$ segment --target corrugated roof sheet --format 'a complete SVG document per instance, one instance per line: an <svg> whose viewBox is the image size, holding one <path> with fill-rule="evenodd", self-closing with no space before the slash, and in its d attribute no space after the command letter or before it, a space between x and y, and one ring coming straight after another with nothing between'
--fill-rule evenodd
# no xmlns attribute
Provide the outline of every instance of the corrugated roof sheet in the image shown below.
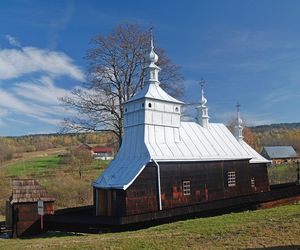
<svg viewBox="0 0 300 250"><path fill-rule="evenodd" d="M146 86L139 92L129 100L128 99L127 103L130 102L135 101L140 99L149 98L157 100L161 100L174 103L182 104L183 102L180 101L174 98L168 94L157 84L153 84L155 83L151 84L146 84Z"/></svg>
<svg viewBox="0 0 300 250"><path fill-rule="evenodd" d="M181 122L180 129L154 125L144 124L127 128L121 147L115 159L98 179L93 183L94 187L127 189L147 164L153 159L159 162L166 161L214 161L227 160L250 159L252 163L257 162L265 163L267 160L261 156L246 143L244 142L239 143L225 125L222 124L210 123L207 129L194 122Z"/></svg>
<svg viewBox="0 0 300 250"><path fill-rule="evenodd" d="M269 163L272 162L266 159L261 155L257 152L250 146L244 141L242 141L244 140L240 141L241 146L252 156L252 160L251 158L250 163Z"/></svg>
<svg viewBox="0 0 300 250"><path fill-rule="evenodd" d="M48 193L46 189L39 184L35 179L16 179L12 181L12 195L10 198L10 202L11 204L15 203L32 202L37 202L38 200L47 201L53 201L55 200L53 196Z"/></svg>
<svg viewBox="0 0 300 250"><path fill-rule="evenodd" d="M263 148L264 154L270 158L271 159L282 158L280 159L288 158L292 158L299 157L292 146L266 146L264 147Z"/></svg>

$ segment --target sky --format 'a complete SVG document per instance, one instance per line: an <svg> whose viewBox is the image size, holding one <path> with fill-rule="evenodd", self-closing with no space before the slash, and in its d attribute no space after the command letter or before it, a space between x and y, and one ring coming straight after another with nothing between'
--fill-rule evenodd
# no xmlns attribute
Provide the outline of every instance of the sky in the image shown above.
<svg viewBox="0 0 300 250"><path fill-rule="evenodd" d="M172 61L181 67L184 80L185 96L181 99L187 103L197 102L200 94L199 82L202 77L206 80L205 93L208 102L210 121L226 123L235 113L235 106L238 101L241 105L241 115L248 125L256 125L287 122L300 122L300 1L256 0L235 1L231 0L197 0L179 1L175 0L153 1L130 0L100 1L77 0L68 1L0 0L0 136L11 136L41 133L54 133L59 131L59 125L62 119L74 114L72 110L66 110L58 100L75 88L80 87L85 80L88 67L87 62L84 58L87 50L91 48L90 39L98 34L106 35L110 33L116 25L131 22L138 23L146 29L154 25L155 42L165 49ZM191 107L190 112L191 116L195 115Z"/></svg>

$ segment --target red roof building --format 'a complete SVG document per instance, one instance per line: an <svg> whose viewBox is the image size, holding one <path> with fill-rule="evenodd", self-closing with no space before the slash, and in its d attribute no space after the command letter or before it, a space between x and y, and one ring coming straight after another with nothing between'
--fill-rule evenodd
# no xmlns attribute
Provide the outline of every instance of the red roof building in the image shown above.
<svg viewBox="0 0 300 250"><path fill-rule="evenodd" d="M92 148L91 151L94 158L95 159L109 160L113 159L113 149L108 147L94 147L96 148Z"/></svg>

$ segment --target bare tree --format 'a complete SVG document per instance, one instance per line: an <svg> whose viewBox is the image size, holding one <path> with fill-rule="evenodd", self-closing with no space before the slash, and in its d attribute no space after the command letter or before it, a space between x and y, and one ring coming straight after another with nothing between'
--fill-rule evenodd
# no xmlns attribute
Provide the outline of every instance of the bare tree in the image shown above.
<svg viewBox="0 0 300 250"><path fill-rule="evenodd" d="M137 93L138 89L144 88L146 73L145 68L148 63L148 58L150 47L150 36L149 31L145 31L137 24L118 25L111 33L105 36L99 35L92 39L92 43L93 47L88 51L86 57L89 63L89 78L84 87L73 90L71 94L61 99L64 104L77 112L76 117L65 119L63 126L66 129L78 131L111 131L117 136L120 143L123 132L123 104L130 98ZM183 94L184 89L181 84L183 79L178 66L172 63L162 48L158 48L156 43L156 51L159 56L159 65L162 69L160 76L161 86L167 90L170 94L178 97Z"/></svg>

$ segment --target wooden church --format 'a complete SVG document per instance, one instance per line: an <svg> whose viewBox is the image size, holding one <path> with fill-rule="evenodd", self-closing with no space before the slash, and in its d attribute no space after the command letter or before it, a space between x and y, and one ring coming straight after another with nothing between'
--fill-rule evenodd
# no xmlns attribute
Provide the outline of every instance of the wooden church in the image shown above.
<svg viewBox="0 0 300 250"><path fill-rule="evenodd" d="M160 87L158 76L160 69L156 64L158 57L153 48L153 41L151 41L151 51L149 57L150 62L148 68L149 78L144 88L136 95L124 104L124 135L121 147L115 158L100 177L93 182L94 196L94 205L97 216L122 216L135 215L169 209L239 196L243 196L255 193L269 191L269 185L267 171L267 160L260 155L243 140L242 132L243 128L238 109L235 136L230 132L224 124L214 123L209 122L208 110L203 90L204 83L202 80L200 105L197 107L198 115L197 123L181 121L181 110L183 103L169 95Z"/></svg>

